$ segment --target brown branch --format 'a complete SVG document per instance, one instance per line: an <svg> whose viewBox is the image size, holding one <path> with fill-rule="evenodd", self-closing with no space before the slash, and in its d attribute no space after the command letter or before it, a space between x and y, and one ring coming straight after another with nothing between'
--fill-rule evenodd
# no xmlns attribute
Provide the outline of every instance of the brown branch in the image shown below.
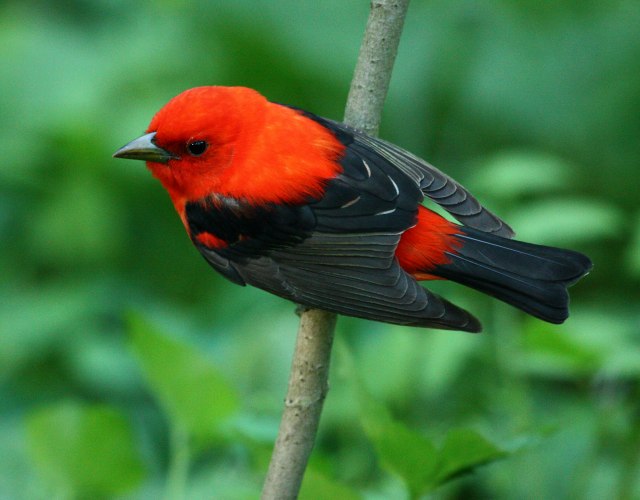
<svg viewBox="0 0 640 500"><path fill-rule="evenodd" d="M349 93L346 106L344 119L345 123L361 130L370 135L377 135L383 106L387 93L406 13L408 8L409 0L372 0L371 9Z"/></svg>
<svg viewBox="0 0 640 500"><path fill-rule="evenodd" d="M285 404L278 434L262 493L261 500L287 500L297 498L308 461L314 444L324 400L328 391L328 380L330 360L336 317L334 313L313 309L307 309L302 311ZM373 135L377 134L382 108L386 95L409 0L372 0L371 9L353 78L345 111L345 123Z"/></svg>
<svg viewBox="0 0 640 500"><path fill-rule="evenodd" d="M328 390L328 380L330 357L336 318L336 314L316 309L309 309L301 313L300 324L293 359L285 405L276 442L262 493L261 499L292 499L297 498L309 457L313 447L324 400Z"/></svg>

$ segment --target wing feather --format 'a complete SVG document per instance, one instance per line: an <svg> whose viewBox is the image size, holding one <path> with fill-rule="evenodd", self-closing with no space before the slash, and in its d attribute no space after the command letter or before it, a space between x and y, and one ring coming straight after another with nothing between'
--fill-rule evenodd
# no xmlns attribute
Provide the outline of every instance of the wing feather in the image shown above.
<svg viewBox="0 0 640 500"><path fill-rule="evenodd" d="M301 264L286 257L281 250L275 255L250 260L239 267L239 273L247 282L281 296L312 307L327 309L342 314L404 325L462 330L475 332L480 330L480 324L472 315L425 289L403 271L395 261L389 270L372 273L370 269L360 267L356 264L344 264L339 268L329 267L329 271L319 264Z"/></svg>
<svg viewBox="0 0 640 500"><path fill-rule="evenodd" d="M484 207L479 202L470 192L456 181L435 167L405 150L386 141L369 136L344 124L306 113L313 119L333 130L338 138L352 149L369 164L373 162L370 158L373 153L384 159L389 164L403 173L410 179L419 186L423 194L441 206L459 221L467 226L504 237L511 238L516 234L504 221Z"/></svg>

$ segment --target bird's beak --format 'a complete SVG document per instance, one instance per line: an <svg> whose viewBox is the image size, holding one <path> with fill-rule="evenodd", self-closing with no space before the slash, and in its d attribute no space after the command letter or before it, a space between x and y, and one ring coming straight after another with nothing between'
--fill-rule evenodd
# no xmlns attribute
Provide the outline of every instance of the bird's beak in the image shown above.
<svg viewBox="0 0 640 500"><path fill-rule="evenodd" d="M178 157L166 150L157 146L154 141L156 133L152 132L140 137L130 142L115 152L112 157L119 158L141 160L160 163L166 163L171 159L177 159Z"/></svg>

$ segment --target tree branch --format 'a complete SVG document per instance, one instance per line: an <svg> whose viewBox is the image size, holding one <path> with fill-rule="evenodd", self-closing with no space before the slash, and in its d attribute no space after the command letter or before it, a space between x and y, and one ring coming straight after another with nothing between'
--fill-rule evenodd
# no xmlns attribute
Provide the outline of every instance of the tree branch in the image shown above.
<svg viewBox="0 0 640 500"><path fill-rule="evenodd" d="M261 496L262 500L287 500L297 498L308 461L314 444L324 400L328 391L328 380L330 360L336 317L334 313L313 309L302 310L285 404L277 438ZM371 135L377 135L383 105L388 89L389 83L409 0L373 0L364 36L349 93L344 119L346 123Z"/></svg>
<svg viewBox="0 0 640 500"><path fill-rule="evenodd" d="M408 8L409 0L372 0L371 9L349 93L345 111L344 122L370 135L377 136L383 106L387 93L406 13Z"/></svg>
<svg viewBox="0 0 640 500"><path fill-rule="evenodd" d="M268 472L261 496L262 500L291 499L297 498L309 457L314 444L324 400L328 391L328 380L330 357L336 318L336 314L316 309L309 309L301 313L300 322L283 414Z"/></svg>

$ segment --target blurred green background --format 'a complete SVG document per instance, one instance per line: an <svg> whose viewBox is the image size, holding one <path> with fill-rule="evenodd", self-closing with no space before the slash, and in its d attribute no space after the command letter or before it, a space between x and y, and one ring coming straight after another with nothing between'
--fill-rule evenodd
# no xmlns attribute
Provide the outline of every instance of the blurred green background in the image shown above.
<svg viewBox="0 0 640 500"><path fill-rule="evenodd" d="M340 119L369 7L367 1L209 1L5 0L0 7L0 432L0 498L257 498L276 431L297 327L293 305L257 290L238 287L218 276L193 249L165 193L141 163L111 159L112 152L144 131L153 114L173 95L203 83L255 87L272 100L296 105L331 118ZM484 0L415 0L409 10L380 134L445 169L512 224L521 239L569 247L588 253L596 265L591 275L572 290L572 316L564 326L550 326L461 287L439 282L432 287L477 314L486 326L483 335L421 330L340 318L330 391L303 497L311 498L416 498L435 487L433 454L450 461L449 448L459 454L457 467L492 462L429 493L435 498L640 498L640 52L640 4L634 0Z"/></svg>

